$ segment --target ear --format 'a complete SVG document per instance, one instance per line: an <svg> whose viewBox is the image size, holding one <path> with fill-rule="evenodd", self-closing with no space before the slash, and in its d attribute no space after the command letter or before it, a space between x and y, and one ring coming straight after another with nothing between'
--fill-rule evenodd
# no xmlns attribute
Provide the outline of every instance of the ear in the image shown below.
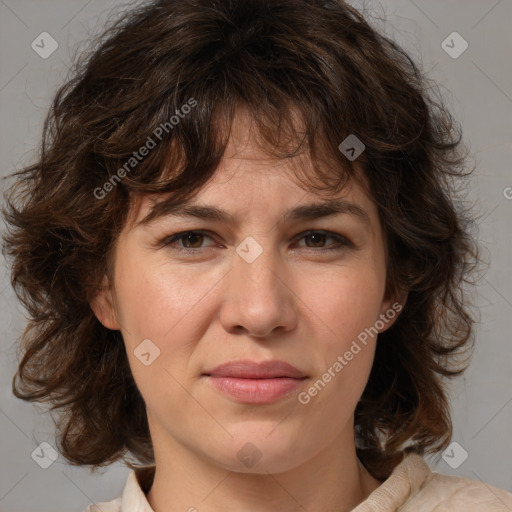
<svg viewBox="0 0 512 512"><path fill-rule="evenodd" d="M379 333L384 332L392 326L398 318L406 303L408 294L407 292L403 292L400 296L390 297L383 300L378 319L376 319L375 327L377 328Z"/></svg>
<svg viewBox="0 0 512 512"><path fill-rule="evenodd" d="M98 320L107 328L113 330L120 330L120 326L117 320L117 314L114 305L113 295L109 281L107 276L105 275L102 281L101 286L94 297L90 301L90 306Z"/></svg>

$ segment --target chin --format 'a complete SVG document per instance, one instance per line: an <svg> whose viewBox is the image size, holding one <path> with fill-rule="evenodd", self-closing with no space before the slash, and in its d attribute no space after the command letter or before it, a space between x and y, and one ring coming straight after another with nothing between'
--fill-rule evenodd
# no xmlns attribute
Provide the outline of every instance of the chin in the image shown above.
<svg viewBox="0 0 512 512"><path fill-rule="evenodd" d="M292 469L300 464L304 456L296 448L301 442L300 436L294 436L286 430L279 431L280 426L276 428L276 423L263 422L263 425L253 425L249 428L244 429L239 425L235 434L230 430L233 436L226 445L218 447L222 452L217 455L216 462L227 470L242 473L264 474L271 473L281 473Z"/></svg>

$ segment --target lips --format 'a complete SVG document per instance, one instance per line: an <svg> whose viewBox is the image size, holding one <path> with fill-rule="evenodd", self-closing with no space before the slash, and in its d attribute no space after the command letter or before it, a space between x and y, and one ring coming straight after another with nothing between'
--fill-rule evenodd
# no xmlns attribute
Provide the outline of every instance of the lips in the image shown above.
<svg viewBox="0 0 512 512"><path fill-rule="evenodd" d="M237 402L247 404L269 404L289 396L301 386L303 381L308 377L295 367L283 361L265 361L260 363L249 361L233 361L221 365L205 373L204 376L209 384L224 395Z"/></svg>
<svg viewBox="0 0 512 512"><path fill-rule="evenodd" d="M261 379L286 378L302 379L306 377L302 372L295 367L283 361L269 361L257 362L242 360L244 361L234 361L222 364L205 373L205 375L215 377L229 377L245 379Z"/></svg>

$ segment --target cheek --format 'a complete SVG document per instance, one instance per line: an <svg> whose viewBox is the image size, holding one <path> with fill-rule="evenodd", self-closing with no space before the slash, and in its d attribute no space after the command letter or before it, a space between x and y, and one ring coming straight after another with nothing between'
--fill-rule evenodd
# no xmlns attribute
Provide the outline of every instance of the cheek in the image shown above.
<svg viewBox="0 0 512 512"><path fill-rule="evenodd" d="M317 433L326 443L335 437L353 417L354 411L367 383L374 359L375 339L364 330L374 325L380 311L381 287L378 280L369 273L362 275L351 272L345 274L339 274L337 279L323 279L321 290L317 288L315 300L322 323L322 336L317 336L316 352L319 356L317 366L319 373L313 376L308 386L298 397L299 402L307 413L303 421L303 427Z"/></svg>
<svg viewBox="0 0 512 512"><path fill-rule="evenodd" d="M133 254L128 258L119 258L116 268L116 291L117 313L133 376L146 402L158 404L164 394L170 390L178 397L182 391L176 382L182 382L187 376L187 365L196 342L202 335L201 330L207 316L204 309L207 300L201 300L211 287L211 280L203 279L193 279L185 272L180 272L154 260Z"/></svg>
<svg viewBox="0 0 512 512"><path fill-rule="evenodd" d="M367 327L374 325L379 317L384 290L384 279L376 270L370 267L365 267L364 269L346 268L327 273L314 283L308 281L304 282L303 296L306 298L305 302L320 320L329 334L325 339L327 344L335 348L339 348L352 340Z"/></svg>
<svg viewBox="0 0 512 512"><path fill-rule="evenodd" d="M167 337L175 326L179 326L180 322L198 302L201 296L202 284L199 280L186 279L185 274L169 268L157 261L147 258L135 257L128 258L119 258L116 270L116 286L117 312L122 326L128 334L132 342L141 337L161 340Z"/></svg>

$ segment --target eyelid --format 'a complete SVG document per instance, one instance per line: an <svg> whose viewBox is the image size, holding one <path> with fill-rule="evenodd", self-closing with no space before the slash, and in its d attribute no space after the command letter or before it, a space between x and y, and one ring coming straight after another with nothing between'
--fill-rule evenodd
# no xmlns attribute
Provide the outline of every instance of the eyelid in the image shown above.
<svg viewBox="0 0 512 512"><path fill-rule="evenodd" d="M214 239L210 232L203 230L198 229L196 230L188 230L174 233L163 238L158 244L159 247L169 247L174 242L178 241L187 235L197 234L202 235L209 238ZM189 252L196 252L199 250L204 248L197 249L193 249L182 247L174 247L178 250L181 250Z"/></svg>
<svg viewBox="0 0 512 512"><path fill-rule="evenodd" d="M348 247L353 248L355 247L351 240L341 234L331 231L323 229L310 229L300 232L292 238L294 242L302 239L311 234L320 234L332 239L336 242L332 246L315 248L315 247L300 246L303 248L315 252L321 252L341 250ZM194 234L198 234L214 240L215 236L207 230L196 229L178 232L163 238L158 244L159 247L168 247L179 252L189 254L196 253L203 250L212 248L214 246L209 246L197 248L189 248L171 245L175 242L188 235Z"/></svg>
<svg viewBox="0 0 512 512"><path fill-rule="evenodd" d="M347 237L335 232L327 230L319 229L310 229L300 233L295 236L293 240L298 240L302 239L308 235L313 234L321 234L326 236L326 237L334 239L337 243L347 247L354 247L354 245ZM306 249L315 250L323 250L327 251L332 249L327 248L323 248L305 247ZM331 250L335 250L334 248Z"/></svg>

